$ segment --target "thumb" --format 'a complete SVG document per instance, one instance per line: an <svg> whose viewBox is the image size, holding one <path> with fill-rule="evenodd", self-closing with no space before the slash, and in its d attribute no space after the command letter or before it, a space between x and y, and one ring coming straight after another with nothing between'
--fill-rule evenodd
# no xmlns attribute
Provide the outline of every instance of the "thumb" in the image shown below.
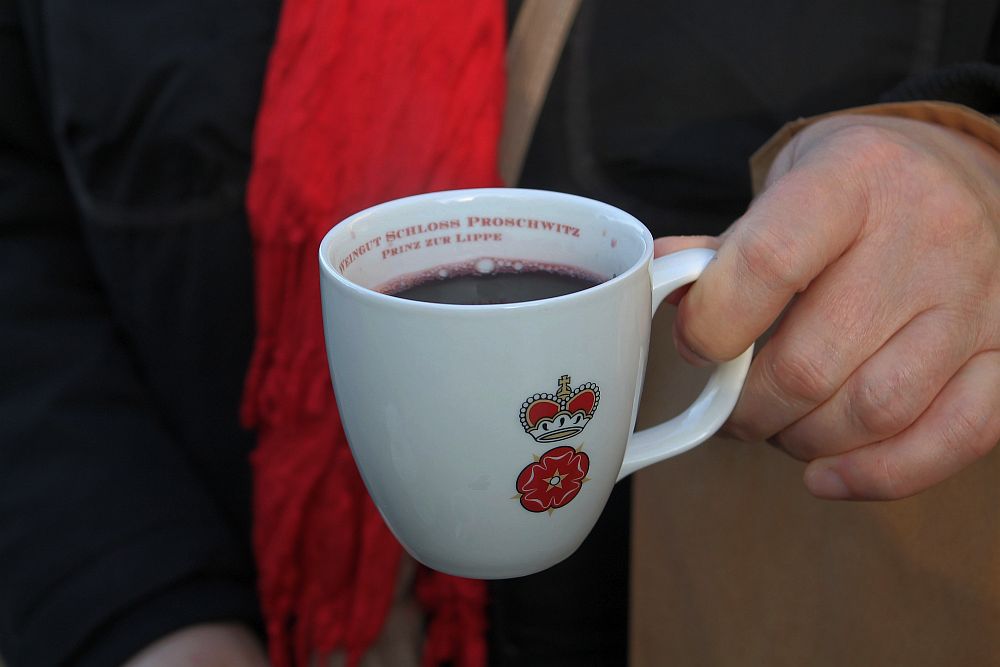
<svg viewBox="0 0 1000 667"><path fill-rule="evenodd" d="M801 169L790 173L763 193L722 238L716 261L711 262L681 301L675 325L675 336L681 356L690 363L701 366L734 358L766 331L796 293L800 292L831 263L844 253L856 237L862 216L858 209L860 198L846 188L834 189L832 176L827 169Z"/></svg>

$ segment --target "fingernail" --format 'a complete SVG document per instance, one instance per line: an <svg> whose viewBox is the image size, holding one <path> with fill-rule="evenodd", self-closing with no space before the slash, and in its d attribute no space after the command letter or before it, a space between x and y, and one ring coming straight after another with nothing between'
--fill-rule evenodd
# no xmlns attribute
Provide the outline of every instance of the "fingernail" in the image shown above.
<svg viewBox="0 0 1000 667"><path fill-rule="evenodd" d="M850 497L850 493L841 476L830 467L815 467L807 470L804 481L808 490L817 497L829 499L845 499Z"/></svg>
<svg viewBox="0 0 1000 667"><path fill-rule="evenodd" d="M706 367L714 363L695 352L683 341L680 338L675 327L673 331L673 337L675 345L679 355L688 363L697 367Z"/></svg>

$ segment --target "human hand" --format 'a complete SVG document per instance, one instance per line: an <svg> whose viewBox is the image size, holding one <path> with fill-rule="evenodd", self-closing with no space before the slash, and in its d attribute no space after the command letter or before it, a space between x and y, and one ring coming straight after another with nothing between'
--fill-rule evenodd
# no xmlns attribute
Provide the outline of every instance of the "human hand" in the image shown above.
<svg viewBox="0 0 1000 667"><path fill-rule="evenodd" d="M815 123L797 135L772 164L765 191L721 237L667 237L656 240L657 256L693 246L718 247L718 257L680 300L675 333L681 355L698 365L733 358L780 319L773 335L754 358L742 396L725 429L741 439L766 439L807 463L803 481L813 494L824 498L887 499L906 497L940 482L990 451L1000 439L1000 152L956 131L909 119L840 115Z"/></svg>
<svg viewBox="0 0 1000 667"><path fill-rule="evenodd" d="M205 623L181 629L158 640L127 661L123 667L265 667L269 664L260 641L245 626L234 623Z"/></svg>

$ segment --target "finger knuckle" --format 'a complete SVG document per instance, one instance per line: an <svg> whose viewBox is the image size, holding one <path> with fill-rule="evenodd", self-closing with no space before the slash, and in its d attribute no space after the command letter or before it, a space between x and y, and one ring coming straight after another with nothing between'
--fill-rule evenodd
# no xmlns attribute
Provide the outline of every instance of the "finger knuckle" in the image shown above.
<svg viewBox="0 0 1000 667"><path fill-rule="evenodd" d="M916 395L901 373L886 375L875 375L863 373L848 387L848 399L851 416L864 431L879 439L895 435L911 424L917 415Z"/></svg>
<svg viewBox="0 0 1000 667"><path fill-rule="evenodd" d="M930 244L952 246L965 237L982 235L982 219L990 218L984 199L976 194L952 163L942 159L939 154L922 149L897 130L873 125L857 125L842 128L835 132L838 139L837 148L841 153L845 164L854 167L848 170L862 186L870 213L880 218L894 208L918 210L921 227Z"/></svg>
<svg viewBox="0 0 1000 667"><path fill-rule="evenodd" d="M919 188L909 191L918 180L911 177L908 173L926 162L924 156L917 150L898 132L882 126L859 124L841 128L834 133L835 140L833 148L843 167L839 175L844 182L854 184L863 204L866 214L879 216L883 209L894 209L902 204L901 198L912 201L923 196L924 190Z"/></svg>
<svg viewBox="0 0 1000 667"><path fill-rule="evenodd" d="M935 164L924 167L927 173L924 180L935 183L935 187L925 190L919 204L930 224L937 223L948 228L948 238L949 242L961 241L967 238L979 239L982 231L983 221L989 219L985 203L971 192L969 188L954 179L944 165Z"/></svg>
<svg viewBox="0 0 1000 667"><path fill-rule="evenodd" d="M858 123L839 128L833 132L833 138L839 147L848 154L851 161L857 163L861 169L894 169L907 162L911 158L914 151L896 131L876 125Z"/></svg>
<svg viewBox="0 0 1000 667"><path fill-rule="evenodd" d="M924 188L920 193L913 193L912 199L920 211L919 228L915 229L916 241L922 241L927 250L936 254L944 252L963 253L971 259L984 242L990 238L991 217L983 201L967 187L951 178L942 165L927 168L920 182L935 184L933 188Z"/></svg>
<svg viewBox="0 0 1000 667"><path fill-rule="evenodd" d="M817 354L808 349L790 349L771 358L766 366L770 381L781 395L787 396L797 403L817 404L827 399L837 388L833 367L829 357L823 354Z"/></svg>
<svg viewBox="0 0 1000 667"><path fill-rule="evenodd" d="M736 245L742 270L744 277L773 291L784 291L788 290L801 291L805 286L805 281L797 259L800 254L792 238L770 225L752 225L745 229L740 243Z"/></svg>

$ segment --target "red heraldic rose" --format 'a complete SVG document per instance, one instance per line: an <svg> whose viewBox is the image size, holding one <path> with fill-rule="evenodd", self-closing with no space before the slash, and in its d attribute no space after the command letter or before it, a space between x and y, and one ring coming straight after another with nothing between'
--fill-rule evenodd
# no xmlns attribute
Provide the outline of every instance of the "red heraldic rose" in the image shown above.
<svg viewBox="0 0 1000 667"><path fill-rule="evenodd" d="M516 489L520 495L520 503L526 510L537 513L554 510L567 504L580 492L589 470L589 456L568 446L559 446L548 451L536 462L530 464L521 471L516 482Z"/></svg>

